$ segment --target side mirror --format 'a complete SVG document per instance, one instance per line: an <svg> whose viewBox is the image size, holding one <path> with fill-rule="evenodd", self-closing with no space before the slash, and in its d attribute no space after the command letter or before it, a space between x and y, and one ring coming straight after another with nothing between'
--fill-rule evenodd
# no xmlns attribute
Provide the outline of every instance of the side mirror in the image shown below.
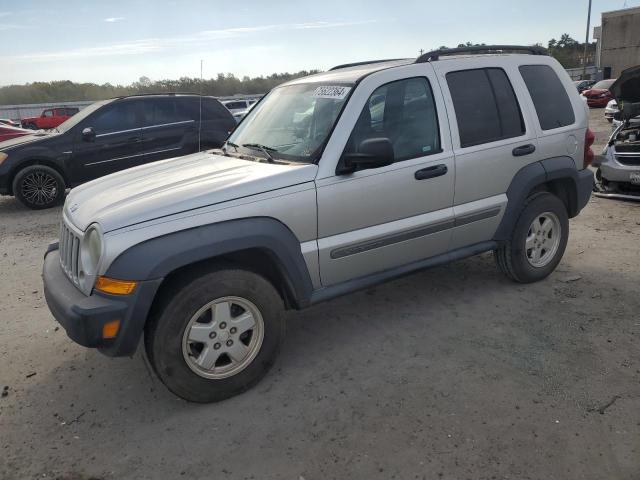
<svg viewBox="0 0 640 480"><path fill-rule="evenodd" d="M394 162L394 153L391 141L387 138L370 138L364 140L359 144L357 153L347 153L342 156L337 173L342 174L352 173L358 170L377 168L389 165Z"/></svg>
<svg viewBox="0 0 640 480"><path fill-rule="evenodd" d="M91 127L87 127L82 130L82 136L83 140L88 142L92 142L95 140L96 136L94 129Z"/></svg>

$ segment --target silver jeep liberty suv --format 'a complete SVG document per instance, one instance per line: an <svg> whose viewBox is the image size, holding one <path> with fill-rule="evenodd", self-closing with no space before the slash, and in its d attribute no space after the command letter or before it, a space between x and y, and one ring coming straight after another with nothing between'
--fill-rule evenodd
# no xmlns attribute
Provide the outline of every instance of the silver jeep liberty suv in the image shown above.
<svg viewBox="0 0 640 480"><path fill-rule="evenodd" d="M142 337L148 357L159 378L172 392L190 401L211 402L234 396L258 382L273 363L284 337L283 309L300 309L413 271L493 250L500 270L517 282L541 281L557 267L567 244L569 222L588 202L592 187L590 137L587 122L587 109L561 65L539 47L487 46L429 52L416 59L363 62L335 67L329 71L289 82L272 90L245 117L220 150L209 151L139 166L95 180L71 190L63 211L59 242L49 246L44 263L44 285L48 306L72 340L110 356L133 355Z"/></svg>

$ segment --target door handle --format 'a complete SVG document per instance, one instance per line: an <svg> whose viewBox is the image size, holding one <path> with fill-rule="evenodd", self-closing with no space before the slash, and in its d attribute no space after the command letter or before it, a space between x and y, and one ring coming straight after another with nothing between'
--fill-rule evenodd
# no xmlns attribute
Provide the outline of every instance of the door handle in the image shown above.
<svg viewBox="0 0 640 480"><path fill-rule="evenodd" d="M512 150L512 155L515 156L522 156L530 154L534 152L536 147L532 144L528 144L521 146L517 147Z"/></svg>
<svg viewBox="0 0 640 480"><path fill-rule="evenodd" d="M414 176L416 180L423 180L438 177L444 175L448 172L448 167L444 164L440 164L438 165L432 166L419 170L415 172Z"/></svg>

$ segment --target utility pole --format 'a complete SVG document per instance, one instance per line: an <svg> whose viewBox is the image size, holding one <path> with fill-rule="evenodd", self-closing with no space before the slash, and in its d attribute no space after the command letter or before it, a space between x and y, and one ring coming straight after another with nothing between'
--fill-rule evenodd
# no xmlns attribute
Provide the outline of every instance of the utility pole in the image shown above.
<svg viewBox="0 0 640 480"><path fill-rule="evenodd" d="M201 150L201 140L202 118L202 104L203 82L203 61L201 58L200 63L200 80L199 85L200 89L199 96L199 113L198 134L198 152L202 151Z"/></svg>
<svg viewBox="0 0 640 480"><path fill-rule="evenodd" d="M592 0L589 0L588 5L588 14L587 19L586 34L584 50L583 59L583 70L582 79L585 79L586 75L587 60L587 56L589 41L590 19L591 14Z"/></svg>

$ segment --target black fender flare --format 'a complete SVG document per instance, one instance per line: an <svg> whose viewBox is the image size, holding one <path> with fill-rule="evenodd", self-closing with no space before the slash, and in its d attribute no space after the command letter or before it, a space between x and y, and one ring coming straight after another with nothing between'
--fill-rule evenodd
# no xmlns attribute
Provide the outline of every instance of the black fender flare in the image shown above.
<svg viewBox="0 0 640 480"><path fill-rule="evenodd" d="M250 249L259 249L268 255L280 271L287 284L285 287L293 299L295 306L300 307L308 305L313 289L311 278L301 250L299 240L288 227L278 220L268 217L251 217L200 226L167 234L144 241L131 247L119 255L111 264L105 273L107 277L142 281L163 278L179 268L227 254Z"/></svg>
<svg viewBox="0 0 640 480"><path fill-rule="evenodd" d="M569 209L568 214L571 218L576 216L589 200L592 188L592 174L588 169L578 170L573 159L565 156L547 159L527 165L518 171L512 180L506 192L508 202L501 222L494 235L493 240L504 241L509 238L521 210L530 192L541 185L554 180L569 180L575 187L569 200Z"/></svg>

